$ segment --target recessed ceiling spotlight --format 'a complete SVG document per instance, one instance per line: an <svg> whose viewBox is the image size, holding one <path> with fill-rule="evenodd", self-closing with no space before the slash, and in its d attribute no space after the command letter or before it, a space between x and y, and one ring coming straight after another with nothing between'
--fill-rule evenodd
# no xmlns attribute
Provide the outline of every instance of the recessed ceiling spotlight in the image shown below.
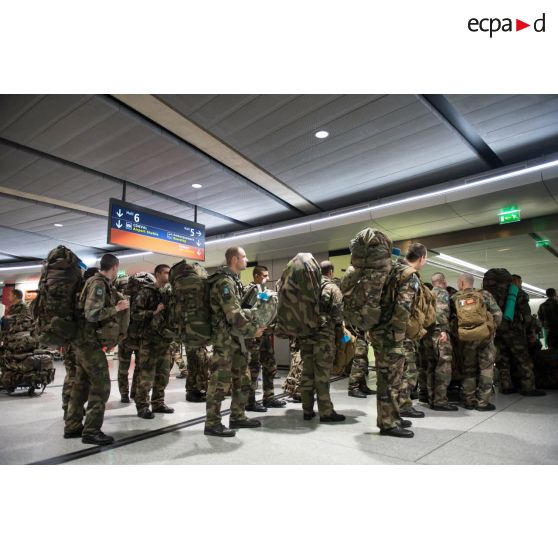
<svg viewBox="0 0 558 558"><path fill-rule="evenodd" d="M315 133L315 137L319 139L324 139L328 137L330 133L324 130L321 130Z"/></svg>
<svg viewBox="0 0 558 558"><path fill-rule="evenodd" d="M195 183L193 185L192 183L192 188L197 189L201 189L203 186L201 184Z"/></svg>
<svg viewBox="0 0 558 558"><path fill-rule="evenodd" d="M499 252L508 251L512 249L510 248L502 248L504 249L500 249L496 250Z"/></svg>
<svg viewBox="0 0 558 558"><path fill-rule="evenodd" d="M55 223L54 226L57 227L63 227L64 225L59 223Z"/></svg>

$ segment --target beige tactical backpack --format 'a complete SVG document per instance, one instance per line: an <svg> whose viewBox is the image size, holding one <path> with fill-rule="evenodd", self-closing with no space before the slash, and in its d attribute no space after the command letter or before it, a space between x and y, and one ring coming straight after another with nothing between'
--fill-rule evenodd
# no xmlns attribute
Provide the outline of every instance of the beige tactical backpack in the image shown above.
<svg viewBox="0 0 558 558"><path fill-rule="evenodd" d="M461 291L455 294L453 298L455 304L458 327L458 336L460 341L484 341L490 338L494 330L494 322L493 317L486 307L482 291L476 289L466 292Z"/></svg>
<svg viewBox="0 0 558 558"><path fill-rule="evenodd" d="M406 338L413 340L420 340L426 333L426 329L436 321L436 303L434 295L426 285L421 281L418 293L412 308L410 318L406 330ZM403 271L401 278L401 283L413 273L416 273L412 266Z"/></svg>

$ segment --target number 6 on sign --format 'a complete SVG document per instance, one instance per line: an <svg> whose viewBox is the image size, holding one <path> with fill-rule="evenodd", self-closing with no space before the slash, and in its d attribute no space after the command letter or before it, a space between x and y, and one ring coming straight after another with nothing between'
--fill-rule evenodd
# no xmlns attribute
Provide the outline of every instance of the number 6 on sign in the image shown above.
<svg viewBox="0 0 558 558"><path fill-rule="evenodd" d="M140 215L139 213L135 213L134 216L134 222L138 223L140 220Z"/></svg>

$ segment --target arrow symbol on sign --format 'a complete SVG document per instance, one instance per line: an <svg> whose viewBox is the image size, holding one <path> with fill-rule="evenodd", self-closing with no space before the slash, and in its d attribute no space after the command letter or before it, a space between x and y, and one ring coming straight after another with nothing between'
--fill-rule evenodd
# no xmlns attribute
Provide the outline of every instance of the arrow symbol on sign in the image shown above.
<svg viewBox="0 0 558 558"><path fill-rule="evenodd" d="M201 235L201 231L197 230L196 229L196 233L199 238Z"/></svg>
<svg viewBox="0 0 558 558"><path fill-rule="evenodd" d="M122 217L123 215L123 211L122 213L121 209L119 209L116 214L117 214L118 217Z"/></svg>
<svg viewBox="0 0 558 558"><path fill-rule="evenodd" d="M197 251L197 255L201 255L201 250L198 249Z"/></svg>
<svg viewBox="0 0 558 558"><path fill-rule="evenodd" d="M119 229L123 226L122 225L120 221L119 219L116 224L116 225Z"/></svg>
<svg viewBox="0 0 558 558"><path fill-rule="evenodd" d="M199 248L201 245L200 241L198 240L196 243Z"/></svg>
<svg viewBox="0 0 558 558"><path fill-rule="evenodd" d="M523 22L522 20L516 19L516 31L519 31L524 29L531 26L530 25L530 24Z"/></svg>

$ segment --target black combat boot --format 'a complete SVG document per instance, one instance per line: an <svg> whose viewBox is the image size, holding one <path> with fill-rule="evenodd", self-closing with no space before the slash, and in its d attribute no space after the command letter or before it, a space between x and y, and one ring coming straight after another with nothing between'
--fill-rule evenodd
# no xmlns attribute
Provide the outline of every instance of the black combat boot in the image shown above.
<svg viewBox="0 0 558 558"><path fill-rule="evenodd" d="M78 429L77 430L68 432L64 432L64 436L62 436L66 439L75 438L81 438L82 436L83 427L82 427Z"/></svg>
<svg viewBox="0 0 558 558"><path fill-rule="evenodd" d="M392 428L388 429L380 429L380 435L387 436L397 437L402 438L411 438L414 436L414 432L410 430L405 429L398 425Z"/></svg>
<svg viewBox="0 0 558 558"><path fill-rule="evenodd" d="M109 445L114 443L114 438L110 436L104 434L104 433L100 431L94 434L87 434L82 436L82 443L86 444L99 445Z"/></svg>
<svg viewBox="0 0 558 558"><path fill-rule="evenodd" d="M315 411L311 410L313 411L304 411L303 414L303 419L306 420L312 420L316 415Z"/></svg>
<svg viewBox="0 0 558 558"><path fill-rule="evenodd" d="M261 423L259 420L250 418L243 418L245 419L236 420L230 419L229 424L229 428L233 429L248 428L253 428L260 427Z"/></svg>
<svg viewBox="0 0 558 558"><path fill-rule="evenodd" d="M409 408L402 410L401 409L399 413L401 417L416 418L423 418L425 417L425 413L411 406Z"/></svg>
<svg viewBox="0 0 558 558"><path fill-rule="evenodd" d="M212 427L205 425L204 434L209 436L226 437L234 437L236 434L236 432L226 427L221 423L216 426Z"/></svg>
<svg viewBox="0 0 558 558"><path fill-rule="evenodd" d="M487 403L489 404L481 405L477 405L476 410L479 411L492 411L496 410L496 406L491 403Z"/></svg>
<svg viewBox="0 0 558 558"><path fill-rule="evenodd" d="M152 409L153 414L154 413L160 413L171 414L175 412L174 408L169 407L165 404L162 404L157 407Z"/></svg>
<svg viewBox="0 0 558 558"><path fill-rule="evenodd" d="M141 408L143 409L138 410L137 416L140 418L147 419L151 419L155 418L155 416L151 410L147 407Z"/></svg>
<svg viewBox="0 0 558 558"><path fill-rule="evenodd" d="M346 420L345 416L334 411L329 415L323 416L320 417L320 422L323 423L337 422L341 422Z"/></svg>
<svg viewBox="0 0 558 558"><path fill-rule="evenodd" d="M190 391L187 391L185 397L186 401L192 402L201 403L206 401L206 395L202 392L198 390L194 390Z"/></svg>
<svg viewBox="0 0 558 558"><path fill-rule="evenodd" d="M418 396L418 398L419 402L424 403L429 403L428 391L424 390L420 390Z"/></svg>
<svg viewBox="0 0 558 558"><path fill-rule="evenodd" d="M253 412L267 412L267 408L263 405L255 400L255 397L250 397L252 398L249 398L248 402L245 407L245 410Z"/></svg>
<svg viewBox="0 0 558 558"><path fill-rule="evenodd" d="M408 428L412 426L412 421L404 419L400 419L398 422L400 427L404 428Z"/></svg>
<svg viewBox="0 0 558 558"><path fill-rule="evenodd" d="M126 393L121 395L121 403L130 403L130 398L128 394Z"/></svg>
<svg viewBox="0 0 558 558"><path fill-rule="evenodd" d="M357 388L353 388L348 390L348 396L358 398L366 398L367 396L358 386Z"/></svg>
<svg viewBox="0 0 558 558"><path fill-rule="evenodd" d="M430 409L437 411L458 411L458 407L455 405L447 403L448 404L440 405L433 405L435 404L430 405Z"/></svg>
<svg viewBox="0 0 558 558"><path fill-rule="evenodd" d="M263 405L267 408L281 408L285 406L286 406L286 401L283 400L270 398L271 399L264 399L263 401Z"/></svg>
<svg viewBox="0 0 558 558"><path fill-rule="evenodd" d="M366 383L362 383L359 387L360 391L365 394L368 395L373 395L377 393L375 390L370 389Z"/></svg>

